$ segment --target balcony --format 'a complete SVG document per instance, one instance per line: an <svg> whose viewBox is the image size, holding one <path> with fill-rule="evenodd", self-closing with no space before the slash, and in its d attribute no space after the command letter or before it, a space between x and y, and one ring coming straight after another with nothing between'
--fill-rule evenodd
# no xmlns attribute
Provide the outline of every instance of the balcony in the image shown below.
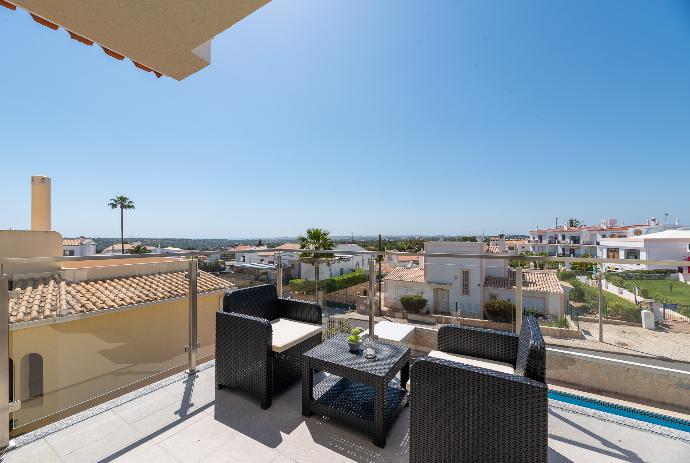
<svg viewBox="0 0 690 463"><path fill-rule="evenodd" d="M3 461L10 463L29 461L51 462L68 461L228 462L241 463L249 461L266 462L408 462L408 431L409 409L404 410L391 431L385 449L377 448L366 435L324 419L302 417L296 404L300 402L300 386L296 385L277 398L269 411L259 410L254 401L242 395L224 390L215 391L213 362L201 365L198 373L192 376L182 373L57 423L49 430L40 430L17 438L21 446L5 455ZM689 444L668 433L624 419L613 420L587 408L551 401L549 411L549 462L590 461L686 461Z"/></svg>
<svg viewBox="0 0 690 463"><path fill-rule="evenodd" d="M302 384L298 381L273 397L272 406L263 411L256 399L234 389L216 389L214 317L226 290L264 284L245 275L212 275L195 268L203 253L192 253L188 256L149 256L136 263L92 258L57 258L63 265L59 280L45 277L28 283L15 274L9 308L9 396L14 399L11 434L17 447L4 455L3 461L127 461L410 462L410 407L404 407L388 432L385 447L380 448L365 431L318 415L302 416ZM523 267L505 270L502 256L447 253L419 253L435 281L424 281L424 272L398 272L405 281L382 279L382 293L377 293L374 260L366 270L368 279L354 287L324 292L332 283L320 282L323 294L314 295L314 286L293 287L284 280L280 257L269 281L275 281L284 297L322 301L325 338L348 328L378 326L376 333L389 333L376 323L407 327L404 336L387 335L386 341L411 348L413 360L439 348L438 329L448 323L519 332L518 313L496 314L466 310L454 304L454 290L465 298L508 299L526 311L539 309L545 315L539 322L546 344L548 398L548 461L687 461L690 454L690 404L686 392L690 382L690 324L683 307L665 307L657 329L643 329L637 319L641 311L632 303L621 310L619 299L636 297L630 292L618 294L613 274L600 288L586 271L576 278L538 265L572 266L577 263L623 263L618 260L526 256ZM410 314L387 306L399 286L430 288L428 310ZM566 298L575 291L586 293L582 303L575 300L554 317L548 312L560 310L550 295ZM590 294L602 293L604 303L599 320ZM329 379L329 373L318 373L315 382ZM4 258L5 270L18 262ZM360 296L364 288L375 298ZM479 282L475 275L493 275ZM415 388L408 388L413 401Z"/></svg>

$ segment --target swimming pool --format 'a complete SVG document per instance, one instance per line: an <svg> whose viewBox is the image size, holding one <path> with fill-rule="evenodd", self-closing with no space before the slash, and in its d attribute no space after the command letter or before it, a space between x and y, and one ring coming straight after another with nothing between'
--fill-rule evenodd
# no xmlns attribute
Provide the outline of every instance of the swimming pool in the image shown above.
<svg viewBox="0 0 690 463"><path fill-rule="evenodd" d="M616 415L670 428L690 433L690 421L656 413L640 410L634 408L580 396L564 392L550 390L548 394L549 398L570 404L597 410Z"/></svg>

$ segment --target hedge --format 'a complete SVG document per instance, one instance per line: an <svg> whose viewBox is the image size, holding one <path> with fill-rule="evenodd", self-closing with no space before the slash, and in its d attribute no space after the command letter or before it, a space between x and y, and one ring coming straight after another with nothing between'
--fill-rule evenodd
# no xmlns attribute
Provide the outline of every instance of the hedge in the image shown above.
<svg viewBox="0 0 690 463"><path fill-rule="evenodd" d="M611 281L611 278L619 278L625 280L660 280L669 279L670 276L676 274L677 270L660 269L658 270L638 270L609 273L608 272L606 277Z"/></svg>
<svg viewBox="0 0 690 463"><path fill-rule="evenodd" d="M420 295L407 295L400 297L400 302L404 309L409 312L420 312L425 308L427 303L427 299Z"/></svg>
<svg viewBox="0 0 690 463"><path fill-rule="evenodd" d="M333 292L362 283L367 281L367 276L362 268L352 272L352 273L319 281L319 288L325 289L327 293ZM289 280L289 287L291 291L307 293L315 291L315 281L311 281L300 278L298 279Z"/></svg>
<svg viewBox="0 0 690 463"><path fill-rule="evenodd" d="M484 303L484 309L489 319L489 320L497 322L512 322L515 311L515 306L510 300L495 300Z"/></svg>

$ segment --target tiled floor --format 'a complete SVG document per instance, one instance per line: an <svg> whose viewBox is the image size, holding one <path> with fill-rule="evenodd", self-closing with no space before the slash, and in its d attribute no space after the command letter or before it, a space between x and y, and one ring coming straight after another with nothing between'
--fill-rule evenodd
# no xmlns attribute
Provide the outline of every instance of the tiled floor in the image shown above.
<svg viewBox="0 0 690 463"><path fill-rule="evenodd" d="M391 432L385 449L376 448L368 437L346 427L316 417L305 419L300 412L300 386L296 386L274 400L270 410L262 411L254 400L227 390L216 391L214 385L214 369L210 366L193 377L180 376L179 380L38 439L6 454L2 461L9 463L26 462L185 462L272 463L291 462L407 462L409 409L403 411ZM602 415L594 416L585 409L553 403L550 412L550 462L583 462L591 463L609 461L690 462L690 436L664 436L645 426L631 426Z"/></svg>

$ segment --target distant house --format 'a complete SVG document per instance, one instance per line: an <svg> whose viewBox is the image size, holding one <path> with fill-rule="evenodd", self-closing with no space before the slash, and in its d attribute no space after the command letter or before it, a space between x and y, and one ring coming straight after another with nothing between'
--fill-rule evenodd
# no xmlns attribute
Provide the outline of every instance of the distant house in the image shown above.
<svg viewBox="0 0 690 463"><path fill-rule="evenodd" d="M328 278L351 273L357 270L366 268L368 259L368 255L357 254L353 255L349 254L344 254L343 251L352 252L369 252L357 244L339 244L333 250L334 258L328 263L324 263L320 264L319 271L320 278ZM307 280L314 280L315 276L314 265L304 262L300 262L300 277Z"/></svg>
<svg viewBox="0 0 690 463"><path fill-rule="evenodd" d="M488 246L484 243L472 242L426 242L425 253L448 253L474 255L479 256L464 258L426 256L423 266L419 268L397 267L384 278L383 306L401 309L400 297L411 294L420 294L428 300L427 308L432 312L453 313L475 318L484 318L483 304L490 300L510 300L515 303L515 272L508 267L508 254L506 259L490 259L481 256L488 254ZM543 313L559 315L564 313L567 299L567 295L557 277L556 272L544 271L524 271L523 276L523 308L534 308Z"/></svg>
<svg viewBox="0 0 690 463"><path fill-rule="evenodd" d="M675 229L623 238L609 238L600 240L597 257L612 259L668 260L674 260L678 261L687 260L690 255L690 229ZM678 270L683 273L688 273L688 267L674 267L643 264L605 264L606 270L628 270L641 269L645 270L662 269Z"/></svg>
<svg viewBox="0 0 690 463"><path fill-rule="evenodd" d="M118 242L107 247L102 250L100 254L122 254L122 244ZM130 243L126 242L124 244L124 253L126 254L131 249L136 246L143 245L140 241Z"/></svg>
<svg viewBox="0 0 690 463"><path fill-rule="evenodd" d="M529 250L535 253L545 253L551 256L563 256L578 257L584 254L592 256L598 255L598 246L602 240L616 238L632 238L679 227L675 225L661 224L658 219L652 217L647 223L631 225L618 225L617 219L606 219L601 221L599 225L591 226L570 227L566 225L557 228L530 230Z"/></svg>
<svg viewBox="0 0 690 463"><path fill-rule="evenodd" d="M96 242L89 238L82 237L78 238L63 238L62 242L63 248L63 256L88 256L96 254Z"/></svg>
<svg viewBox="0 0 690 463"><path fill-rule="evenodd" d="M418 267L420 264L420 256L391 255L386 257L388 262L392 267Z"/></svg>

